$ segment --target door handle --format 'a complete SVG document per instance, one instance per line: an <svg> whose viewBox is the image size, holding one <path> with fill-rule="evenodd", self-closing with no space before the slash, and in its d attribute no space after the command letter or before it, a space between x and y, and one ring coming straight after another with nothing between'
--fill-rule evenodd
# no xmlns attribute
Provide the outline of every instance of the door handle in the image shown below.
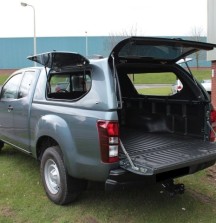
<svg viewBox="0 0 216 223"><path fill-rule="evenodd" d="M13 108L10 104L8 107L8 112L10 112L14 109Z"/></svg>

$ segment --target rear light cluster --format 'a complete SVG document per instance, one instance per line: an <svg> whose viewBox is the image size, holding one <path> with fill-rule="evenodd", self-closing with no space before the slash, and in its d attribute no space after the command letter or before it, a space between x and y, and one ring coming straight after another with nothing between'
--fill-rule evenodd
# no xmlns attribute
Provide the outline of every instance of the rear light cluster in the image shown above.
<svg viewBox="0 0 216 223"><path fill-rule="evenodd" d="M100 145L101 153L101 157L102 161L106 163L110 163L117 162L119 159L118 154L119 156L119 127L118 122L114 121L99 121L98 120L97 125L99 136Z"/></svg>
<svg viewBox="0 0 216 223"><path fill-rule="evenodd" d="M210 116L211 121L211 125L213 130L211 130L210 136L210 140L211 142L215 142L216 140L215 134L216 130L216 111L214 110L212 110Z"/></svg>

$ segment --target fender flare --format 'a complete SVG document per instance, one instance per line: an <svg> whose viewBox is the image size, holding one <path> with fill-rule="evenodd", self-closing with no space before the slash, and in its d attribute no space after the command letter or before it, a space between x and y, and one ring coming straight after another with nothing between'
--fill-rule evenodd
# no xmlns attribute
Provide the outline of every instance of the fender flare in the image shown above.
<svg viewBox="0 0 216 223"><path fill-rule="evenodd" d="M34 135L35 141L35 145L37 145L37 143L40 138L45 136L53 138L58 144L62 152L64 161L69 174L73 175L73 174L76 169L76 164L73 158L78 156L76 146L74 142L74 139L72 135L69 127L66 121L62 118L56 115L50 114L41 117L38 121L35 127L35 137ZM36 154L33 155L35 155L36 158ZM36 149L35 152L36 153Z"/></svg>

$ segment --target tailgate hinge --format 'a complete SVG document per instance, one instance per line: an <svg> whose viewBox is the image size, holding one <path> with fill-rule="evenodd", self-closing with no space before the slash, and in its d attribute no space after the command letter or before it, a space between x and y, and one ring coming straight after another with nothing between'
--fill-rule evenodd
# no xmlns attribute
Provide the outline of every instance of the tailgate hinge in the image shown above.
<svg viewBox="0 0 216 223"><path fill-rule="evenodd" d="M214 129L211 125L209 121L207 121L207 124L215 136L216 138L216 133Z"/></svg>

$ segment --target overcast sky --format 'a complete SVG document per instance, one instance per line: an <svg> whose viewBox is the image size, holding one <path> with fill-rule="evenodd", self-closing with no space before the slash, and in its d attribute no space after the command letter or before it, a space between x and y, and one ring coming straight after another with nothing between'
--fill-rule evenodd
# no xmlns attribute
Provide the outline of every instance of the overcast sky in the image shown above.
<svg viewBox="0 0 216 223"><path fill-rule="evenodd" d="M86 31L88 36L104 36L114 34L130 33L131 31L137 35L154 36L186 36L191 34L192 30L196 27L203 30L203 35L206 35L207 19L207 0L129 0L66 0L1 0L0 11L0 37L31 37L33 34L33 9L30 7L22 7L20 3L22 1L34 6L36 13L36 36L84 36Z"/></svg>

